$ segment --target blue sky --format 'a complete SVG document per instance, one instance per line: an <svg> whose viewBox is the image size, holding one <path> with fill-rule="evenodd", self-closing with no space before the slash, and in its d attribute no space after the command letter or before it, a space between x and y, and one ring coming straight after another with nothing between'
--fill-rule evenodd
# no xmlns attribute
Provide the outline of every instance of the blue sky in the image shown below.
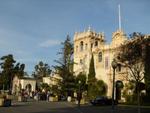
<svg viewBox="0 0 150 113"><path fill-rule="evenodd" d="M88 28L89 24L96 32L104 32L106 37L106 41L110 42L112 33L118 29L118 3L121 7L122 23L122 28L127 35L128 35L135 31L140 32L147 34L150 33L149 29L150 25L150 0L0 0L0 57L9 54L13 54L17 62L25 63L26 65L25 71L31 74L34 69L34 66L40 61L47 62L50 66L55 65L54 60L58 58L57 52L61 49L61 42L65 40L67 34L69 34L73 40L74 31L81 32Z"/></svg>

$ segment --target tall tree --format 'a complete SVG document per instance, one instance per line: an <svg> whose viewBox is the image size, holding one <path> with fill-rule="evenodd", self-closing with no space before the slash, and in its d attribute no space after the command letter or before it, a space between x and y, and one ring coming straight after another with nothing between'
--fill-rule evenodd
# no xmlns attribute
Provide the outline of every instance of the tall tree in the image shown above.
<svg viewBox="0 0 150 113"><path fill-rule="evenodd" d="M2 76L1 74L2 78L2 79L4 86L10 89L11 89L12 85L12 80L14 75L14 71L13 68L14 70L14 65L16 61L14 60L13 55L10 54L2 57L1 56L2 63L1 64L2 72Z"/></svg>
<svg viewBox="0 0 150 113"><path fill-rule="evenodd" d="M14 68L14 74L20 78L23 77L25 72L24 73L25 65L26 64L23 64L17 63L15 67Z"/></svg>
<svg viewBox="0 0 150 113"><path fill-rule="evenodd" d="M140 86L141 82L144 78L145 76L144 72L144 68L148 62L145 62L146 58L145 49L145 47L146 49L145 44L150 42L145 41L145 35L144 35L140 33L134 32L134 33L130 35L131 40L126 43L120 47L120 49L117 59L118 57L118 59L122 64L129 69L129 72L131 76L129 78L133 80L134 81L135 81L137 92L137 94L138 106L140 106ZM140 107L139 107L138 108L138 112L140 112Z"/></svg>
<svg viewBox="0 0 150 113"><path fill-rule="evenodd" d="M89 69L88 78L88 95L90 99L94 98L96 94L93 92L97 92L96 86L97 84L97 80L95 76L95 71L94 60L93 53L90 61Z"/></svg>
<svg viewBox="0 0 150 113"><path fill-rule="evenodd" d="M75 79L73 75L73 45L70 39L69 35L67 35L67 37L65 41L61 43L63 47L62 47L60 52L57 53L61 56L60 57L59 60L55 60L55 61L57 64L58 65L54 66L55 70L55 72L61 76L62 78L61 86L62 90L62 92L66 94L67 95L71 95L72 92L74 88L74 83Z"/></svg>
<svg viewBox="0 0 150 113"><path fill-rule="evenodd" d="M13 77L17 75L18 77L22 77L24 75L24 71L25 65L23 64L17 63L15 66L16 61L14 60L13 55L10 54L2 57L1 56L2 63L1 61L1 65L0 63L2 71L1 74L1 80L3 84L5 87L5 88L10 89L12 89L12 83Z"/></svg>
<svg viewBox="0 0 150 113"><path fill-rule="evenodd" d="M35 66L35 71L33 76L37 79L42 79L42 77L45 77L50 76L51 72L50 66L48 64L44 63L41 61L36 65Z"/></svg>
<svg viewBox="0 0 150 113"><path fill-rule="evenodd" d="M144 47L143 45L144 49L144 53L145 51L144 57L145 55L144 60L144 65L145 77L144 75L145 79L146 91L147 96L150 98L150 36L146 38L143 43Z"/></svg>
<svg viewBox="0 0 150 113"><path fill-rule="evenodd" d="M95 71L94 60L93 53L92 55L89 68L88 80L89 82L94 79L95 79Z"/></svg>

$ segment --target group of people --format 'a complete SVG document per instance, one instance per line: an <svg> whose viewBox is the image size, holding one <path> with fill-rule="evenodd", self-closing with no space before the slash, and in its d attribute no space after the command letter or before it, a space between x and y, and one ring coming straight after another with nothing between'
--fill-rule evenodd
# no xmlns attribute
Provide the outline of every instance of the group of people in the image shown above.
<svg viewBox="0 0 150 113"><path fill-rule="evenodd" d="M51 91L42 91L38 90L40 91L35 90L37 91L32 91L30 92L26 90L22 90L20 94L21 97L23 97L23 101L27 101L29 99L33 99L37 101L41 100L48 101L49 101L50 98L48 97L56 97L56 96L51 93L49 92ZM80 102L82 97L82 93L81 92L79 93L78 91L77 96L76 98L78 102L79 107L80 106ZM57 96L58 100L62 100L63 101L68 99L64 97L66 96L61 95L59 96Z"/></svg>
<svg viewBox="0 0 150 113"><path fill-rule="evenodd" d="M50 92L49 91L45 92L35 90L37 91L33 92L35 91L30 92L25 90L22 90L20 94L18 94L24 98L24 101L27 101L27 99L34 99L38 101L41 100L47 100L48 101L49 100Z"/></svg>
<svg viewBox="0 0 150 113"><path fill-rule="evenodd" d="M48 101L49 100L50 92L48 91L46 92L36 91L34 94L33 98L38 101L39 100L47 100Z"/></svg>

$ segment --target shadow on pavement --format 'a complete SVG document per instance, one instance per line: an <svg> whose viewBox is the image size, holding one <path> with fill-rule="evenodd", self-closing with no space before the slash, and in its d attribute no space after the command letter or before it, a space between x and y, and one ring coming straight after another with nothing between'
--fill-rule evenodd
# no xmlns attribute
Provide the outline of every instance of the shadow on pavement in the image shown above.
<svg viewBox="0 0 150 113"><path fill-rule="evenodd" d="M44 111L36 112L30 112L33 113L112 113L112 107L110 106L98 106L84 105L80 107L80 108L74 105L73 106L69 105L68 107L62 108L56 108L48 109ZM136 113L138 112L136 107L130 107L124 106L126 107L120 106L116 106L115 111L114 113ZM141 113L150 113L150 108L141 108Z"/></svg>

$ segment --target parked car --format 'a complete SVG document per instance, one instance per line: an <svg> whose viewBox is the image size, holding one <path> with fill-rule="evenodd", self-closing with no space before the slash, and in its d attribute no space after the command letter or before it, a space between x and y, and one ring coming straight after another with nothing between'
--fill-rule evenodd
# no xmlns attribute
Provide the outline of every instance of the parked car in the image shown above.
<svg viewBox="0 0 150 113"><path fill-rule="evenodd" d="M61 98L62 101L67 101L67 97L63 96Z"/></svg>
<svg viewBox="0 0 150 113"><path fill-rule="evenodd" d="M92 104L93 105L111 105L112 103L112 99L104 96L100 96L102 97L97 97L89 102ZM115 104L117 104L117 102L115 100Z"/></svg>
<svg viewBox="0 0 150 113"><path fill-rule="evenodd" d="M58 99L60 101L66 101L67 99L64 95L60 95Z"/></svg>

